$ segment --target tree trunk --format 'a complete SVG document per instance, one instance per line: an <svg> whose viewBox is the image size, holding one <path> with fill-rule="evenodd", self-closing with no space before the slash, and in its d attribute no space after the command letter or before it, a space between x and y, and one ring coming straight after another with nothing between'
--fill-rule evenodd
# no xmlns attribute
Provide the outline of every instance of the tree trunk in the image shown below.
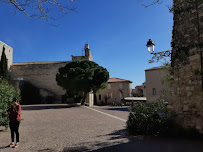
<svg viewBox="0 0 203 152"><path fill-rule="evenodd" d="M81 104L82 105L84 105L86 98L88 93L84 92L83 98Z"/></svg>

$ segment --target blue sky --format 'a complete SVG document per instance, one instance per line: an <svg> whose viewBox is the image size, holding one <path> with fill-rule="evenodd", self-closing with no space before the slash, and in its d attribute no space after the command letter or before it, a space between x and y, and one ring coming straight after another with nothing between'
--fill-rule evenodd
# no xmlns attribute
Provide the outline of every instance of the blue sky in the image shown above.
<svg viewBox="0 0 203 152"><path fill-rule="evenodd" d="M161 5L156 5L146 8L141 5L146 1L140 2L133 0L76 0L75 3L77 6L77 13L71 13L71 15L66 16L57 21L56 24L60 23L60 27L54 27L50 25L45 21L26 17L20 11L15 15L12 14L13 10L9 5L0 3L0 14L1 18L0 27L0 40L13 47L14 51L13 62L28 62L51 61L67 61L71 60L71 55L82 55L82 49L88 41L93 57L93 61L106 68L109 72L111 77L126 79L133 81L133 87L142 84L145 80L145 72L144 70L152 67L159 66L157 63L149 64L148 61L152 56L147 52L146 43L150 37L156 45L154 50L158 52L171 49L170 44L172 37L173 15L168 9L166 5L171 5L173 1L164 1Z"/></svg>

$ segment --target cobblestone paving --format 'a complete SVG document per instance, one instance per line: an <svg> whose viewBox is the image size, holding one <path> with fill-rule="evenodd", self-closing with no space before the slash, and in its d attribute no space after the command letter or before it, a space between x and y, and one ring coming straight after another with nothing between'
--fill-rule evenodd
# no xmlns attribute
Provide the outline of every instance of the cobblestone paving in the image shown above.
<svg viewBox="0 0 203 152"><path fill-rule="evenodd" d="M85 152L89 151L98 152L184 152L203 152L203 141L193 141L184 139L164 138L150 138L134 137L127 135L125 128L127 124L122 120L127 120L128 114L128 107L108 107L108 106L88 108L87 107L60 105L55 104L55 105L32 105L23 106L22 115L23 120L21 121L20 128L20 147L16 148L10 148L6 147L10 142L10 131L0 131L0 152ZM100 113L100 112L108 113L107 115ZM99 112L94 110L98 110Z"/></svg>
<svg viewBox="0 0 203 152"><path fill-rule="evenodd" d="M20 126L20 146L14 149L10 148L3 148L10 143L10 134L9 130L0 132L0 151L11 152L35 152L39 151L44 152L57 152L69 149L72 147L72 151L74 151L74 147L78 147L81 151L90 149L92 150L107 146L114 145L119 143L128 142L128 138L117 139L110 138L118 136L116 132L125 128L125 122L110 117L83 107L75 106L77 107L70 107L66 105L27 105L23 106L22 115L22 119ZM121 111L121 113L126 113L125 116L129 112L125 111ZM115 132L115 135L111 134Z"/></svg>

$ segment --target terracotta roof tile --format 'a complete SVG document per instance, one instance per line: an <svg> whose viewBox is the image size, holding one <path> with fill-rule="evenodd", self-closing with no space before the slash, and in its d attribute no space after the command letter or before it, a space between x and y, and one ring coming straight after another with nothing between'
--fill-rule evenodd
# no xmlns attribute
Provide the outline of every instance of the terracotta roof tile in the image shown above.
<svg viewBox="0 0 203 152"><path fill-rule="evenodd" d="M106 82L110 83L121 82L128 82L132 83L132 81L118 78L108 78L110 79Z"/></svg>
<svg viewBox="0 0 203 152"><path fill-rule="evenodd" d="M66 63L71 61L49 61L47 62L27 62L15 63L11 64L14 65L24 65L37 64L46 64L59 63Z"/></svg>

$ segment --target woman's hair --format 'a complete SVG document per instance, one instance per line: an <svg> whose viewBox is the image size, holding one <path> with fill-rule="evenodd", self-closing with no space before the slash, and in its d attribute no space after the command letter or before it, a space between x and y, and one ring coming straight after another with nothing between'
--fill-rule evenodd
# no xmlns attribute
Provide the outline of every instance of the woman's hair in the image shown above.
<svg viewBox="0 0 203 152"><path fill-rule="evenodd" d="M13 98L12 103L15 105L19 105L17 98Z"/></svg>
<svg viewBox="0 0 203 152"><path fill-rule="evenodd" d="M17 98L13 98L12 102L17 102L18 101Z"/></svg>

